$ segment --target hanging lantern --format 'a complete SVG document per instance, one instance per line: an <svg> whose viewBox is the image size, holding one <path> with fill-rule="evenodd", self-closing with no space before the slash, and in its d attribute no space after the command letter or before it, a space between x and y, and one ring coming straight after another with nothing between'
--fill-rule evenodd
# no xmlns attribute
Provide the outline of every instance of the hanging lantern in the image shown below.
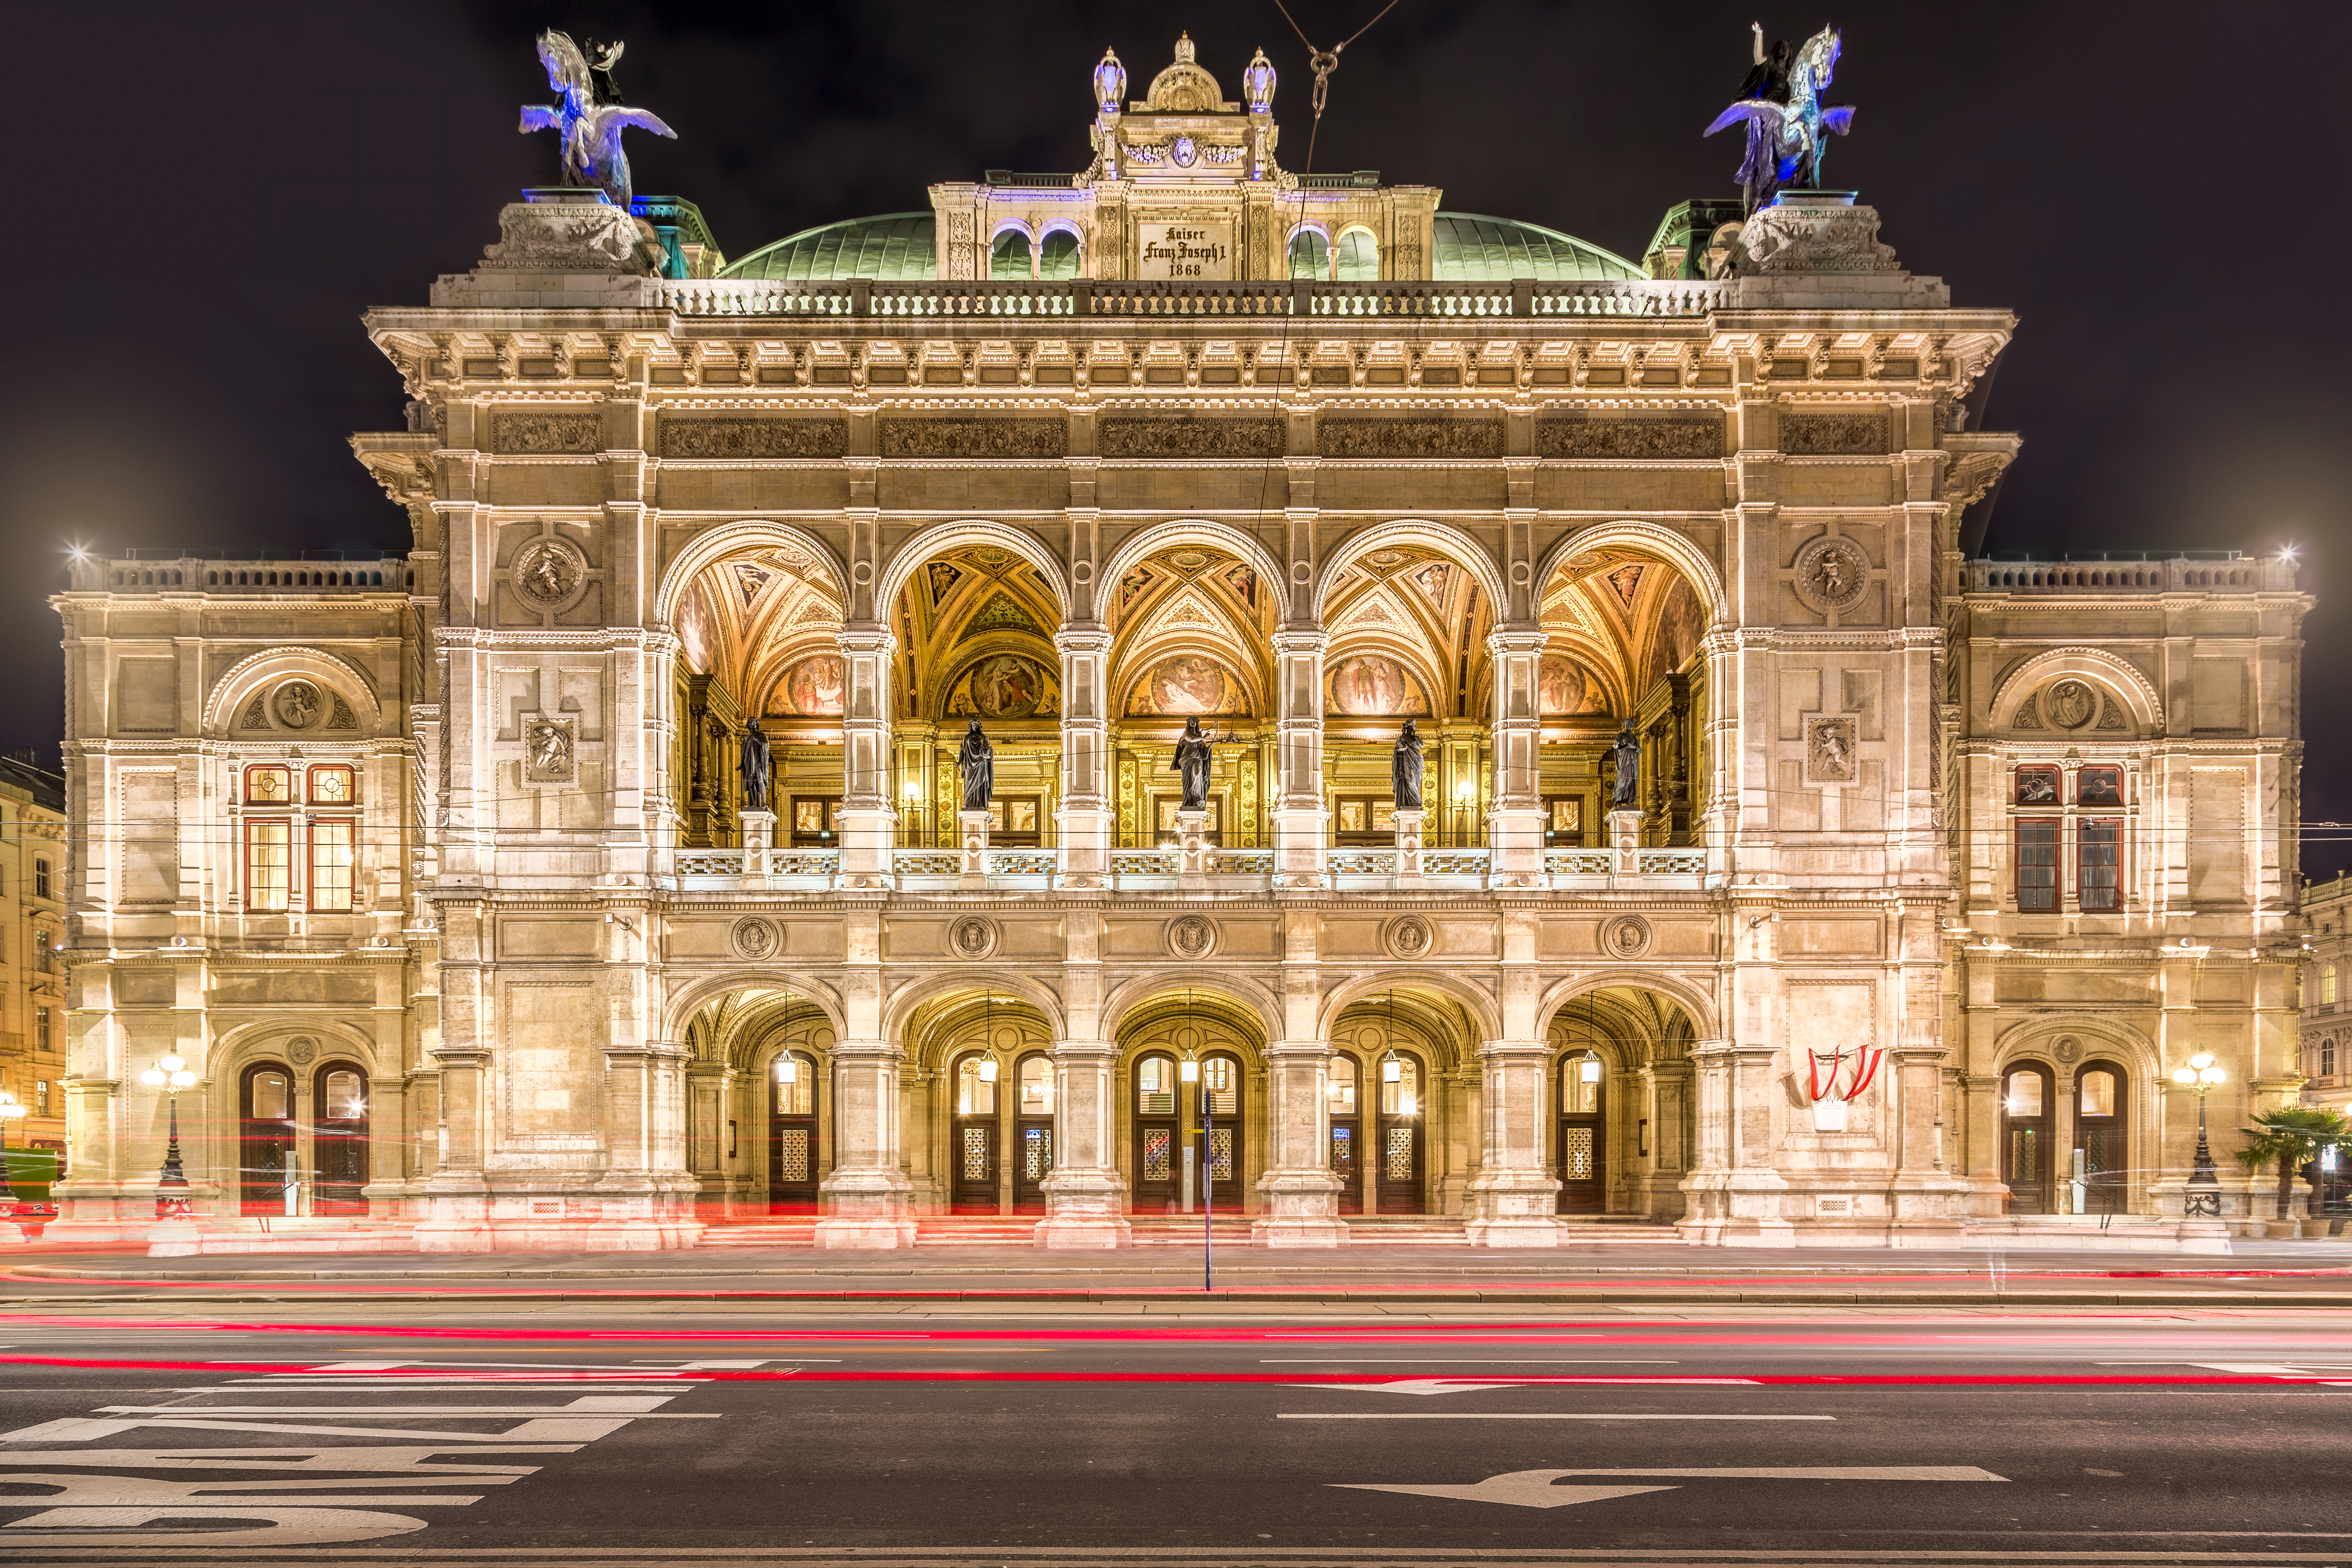
<svg viewBox="0 0 2352 1568"><path fill-rule="evenodd" d="M1179 1063L1179 1080L1189 1085L1198 1083L1200 1077L1200 1061L1193 1055L1187 1053Z"/></svg>
<svg viewBox="0 0 2352 1568"><path fill-rule="evenodd" d="M999 1080L999 1065L993 1055L983 1055L978 1059L977 1075L981 1081L992 1084Z"/></svg>
<svg viewBox="0 0 2352 1568"><path fill-rule="evenodd" d="M1093 81L1096 99L1101 113L1114 115L1119 112L1127 90L1127 74L1112 49L1107 48L1105 56L1093 73Z"/></svg>
<svg viewBox="0 0 2352 1568"><path fill-rule="evenodd" d="M1601 1079L1601 1063L1595 1053L1589 1050L1580 1061L1579 1073L1580 1081L1587 1084L1598 1084Z"/></svg>
<svg viewBox="0 0 2352 1568"><path fill-rule="evenodd" d="M776 1079L780 1084L790 1085L795 1083L798 1078L798 1061L793 1055L787 1053L777 1059L775 1066Z"/></svg>
<svg viewBox="0 0 2352 1568"><path fill-rule="evenodd" d="M1276 83L1276 72L1261 47L1255 54L1243 76L1243 83L1249 111L1255 114L1268 113Z"/></svg>
<svg viewBox="0 0 2352 1568"><path fill-rule="evenodd" d="M1395 1084L1402 1081L1402 1062L1392 1048L1381 1060L1381 1077L1384 1083Z"/></svg>

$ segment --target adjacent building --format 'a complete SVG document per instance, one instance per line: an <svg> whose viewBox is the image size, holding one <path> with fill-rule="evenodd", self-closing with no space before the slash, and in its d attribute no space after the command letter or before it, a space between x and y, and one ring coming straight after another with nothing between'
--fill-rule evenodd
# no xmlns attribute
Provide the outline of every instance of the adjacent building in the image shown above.
<svg viewBox="0 0 2352 1568"><path fill-rule="evenodd" d="M5 911L5 926L0 926L0 1083L27 1111L6 1128L12 1179L21 1198L45 1196L49 1181L68 1163L65 1079L68 1071L65 968L59 955L66 931L65 795L62 777L23 756L0 754L0 911Z"/></svg>
<svg viewBox="0 0 2352 1568"><path fill-rule="evenodd" d="M898 1247L940 1214L1026 1215L1054 1245L1107 1247L1213 1194L1270 1244L1332 1246L1408 1215L1492 1245L1559 1246L1610 1217L1675 1225L1694 1242L1906 1242L2175 1234L2197 1109L2169 1073L2200 1051L2226 1065L2216 1123L2294 1090L2300 593L2292 562L2233 552L1984 558L1985 509L2020 437L1979 426L2012 316L1905 268L1852 195L1791 192L1755 215L1681 202L1639 262L1539 225L1448 211L1437 186L1284 170L1264 60L1234 99L1187 43L1134 100L1114 59L1092 82L1089 168L939 184L927 209L831 224L726 260L688 202L530 191L478 267L366 316L407 415L352 445L415 530L402 560L89 559L59 596L68 666L74 1166L65 1235L123 1232L150 1215L167 1109L138 1073L173 1052L200 1077L181 1105L191 1179L213 1224L293 1212L411 1229L425 1247L689 1245L711 1224L805 1212L824 1246ZM1172 764L1189 721L1213 759L1197 800ZM2223 1216L2246 1215L2243 1178L2224 1170Z"/></svg>

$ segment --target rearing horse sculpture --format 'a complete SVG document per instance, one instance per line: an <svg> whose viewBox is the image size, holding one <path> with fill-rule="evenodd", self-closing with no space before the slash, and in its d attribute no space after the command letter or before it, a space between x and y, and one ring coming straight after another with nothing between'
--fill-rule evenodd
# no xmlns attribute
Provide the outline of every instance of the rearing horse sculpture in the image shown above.
<svg viewBox="0 0 2352 1568"><path fill-rule="evenodd" d="M1747 126L1747 152L1738 174L1749 214L1769 202L1782 186L1799 183L1793 178L1802 166L1804 187L1819 189L1825 133L1848 134L1854 110L1851 106L1825 107L1821 98L1831 84L1841 50L1841 35L1828 26L1809 39L1789 64L1786 101L1778 101L1769 93L1743 99L1721 113L1704 134L1710 135L1740 121Z"/></svg>

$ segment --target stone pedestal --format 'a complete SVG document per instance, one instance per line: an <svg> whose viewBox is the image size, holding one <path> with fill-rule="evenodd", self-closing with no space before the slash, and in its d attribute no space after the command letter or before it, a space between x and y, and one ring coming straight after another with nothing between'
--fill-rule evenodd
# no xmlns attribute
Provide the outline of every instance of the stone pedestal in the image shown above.
<svg viewBox="0 0 2352 1568"><path fill-rule="evenodd" d="M662 248L649 227L609 203L602 190L548 186L525 191L525 200L502 208L499 237L470 273L442 276L429 296L435 308L564 308L658 309L665 299L657 262Z"/></svg>
<svg viewBox="0 0 2352 1568"><path fill-rule="evenodd" d="M986 859L992 818L990 811L965 809L958 813L961 885L967 889L984 889L986 885Z"/></svg>
<svg viewBox="0 0 2352 1568"><path fill-rule="evenodd" d="M900 1167L899 1051L887 1040L838 1041L833 1053L837 1135L835 1167L820 1185L823 1215L815 1228L815 1245L823 1248L891 1249L913 1247L917 1236L911 1204L911 1182Z"/></svg>
<svg viewBox="0 0 2352 1568"><path fill-rule="evenodd" d="M1606 813L1607 845L1612 854L1611 868L1612 875L1622 877L1638 875L1642 812L1636 807L1613 807Z"/></svg>
<svg viewBox="0 0 2352 1568"><path fill-rule="evenodd" d="M777 819L774 813L763 811L742 811L738 814L744 857L743 884L747 889L764 889L771 868L774 830Z"/></svg>
<svg viewBox="0 0 2352 1568"><path fill-rule="evenodd" d="M1396 856L1394 881L1398 887L1418 887L1423 880L1423 862L1424 810L1398 808L1394 813Z"/></svg>
<svg viewBox="0 0 2352 1568"><path fill-rule="evenodd" d="M1180 887L1189 889L1205 889L1210 869L1212 850L1206 837L1208 814L1205 810L1181 810L1176 813L1180 843Z"/></svg>
<svg viewBox="0 0 2352 1568"><path fill-rule="evenodd" d="M1108 1249L1127 1244L1132 1236L1126 1212L1128 1188L1116 1167L1117 1108L1115 1069L1118 1051L1115 1042L1060 1041L1054 1047L1055 1079L1054 1168L1043 1184L1048 1213L1034 1230L1038 1244L1055 1249Z"/></svg>

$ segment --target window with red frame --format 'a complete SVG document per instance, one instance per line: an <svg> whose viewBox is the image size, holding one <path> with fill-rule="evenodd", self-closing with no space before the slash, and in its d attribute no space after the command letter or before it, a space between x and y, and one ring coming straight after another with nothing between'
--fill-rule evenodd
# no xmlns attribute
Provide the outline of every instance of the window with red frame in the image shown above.
<svg viewBox="0 0 2352 1568"><path fill-rule="evenodd" d="M2058 907L2059 822L2054 819L2019 819L2014 826L2015 892L2020 912L2054 912Z"/></svg>

